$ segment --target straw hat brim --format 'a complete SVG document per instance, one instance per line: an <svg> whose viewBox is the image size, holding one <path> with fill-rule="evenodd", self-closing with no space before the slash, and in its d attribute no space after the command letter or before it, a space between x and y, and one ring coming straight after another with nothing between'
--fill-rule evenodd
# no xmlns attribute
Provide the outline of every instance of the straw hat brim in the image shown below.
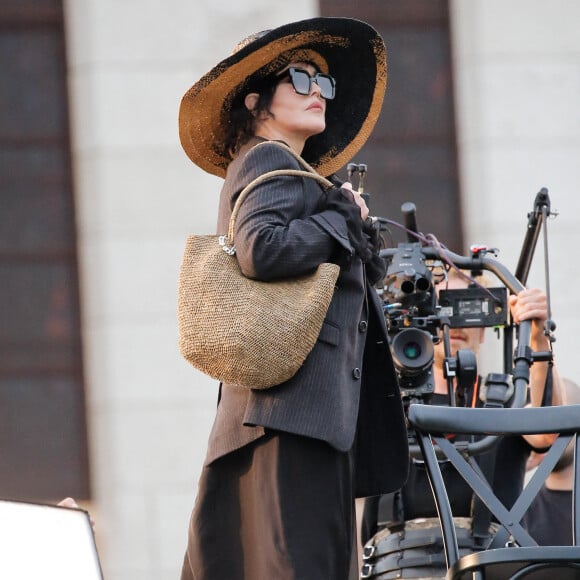
<svg viewBox="0 0 580 580"><path fill-rule="evenodd" d="M356 19L319 17L281 26L251 40L208 72L186 92L182 99L179 114L179 134L184 151L194 163L209 173L224 177L232 157L223 148L224 124L228 122L231 103L249 77L259 72L268 74L286 66L284 55L294 56L305 51L317 65L337 80L336 98L327 102L325 132L308 139L302 155L320 174L328 176L346 164L357 153L367 140L380 114L387 83L386 50L382 37L369 25Z"/></svg>

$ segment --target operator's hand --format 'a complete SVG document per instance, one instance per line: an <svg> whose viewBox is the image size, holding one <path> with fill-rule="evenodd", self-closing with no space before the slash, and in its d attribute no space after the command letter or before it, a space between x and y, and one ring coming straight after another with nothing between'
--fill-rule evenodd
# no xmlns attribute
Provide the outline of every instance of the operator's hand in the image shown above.
<svg viewBox="0 0 580 580"><path fill-rule="evenodd" d="M532 320L531 337L531 341L542 348L549 342L544 332L544 324L548 317L548 305L547 298L544 292L537 288L523 289L516 295L509 295L509 304L514 322L518 324L525 320Z"/></svg>
<svg viewBox="0 0 580 580"><path fill-rule="evenodd" d="M74 498L68 497L60 501L57 505L60 507L62 507L74 509L79 509L80 507L77 503ZM95 523L92 517L88 516L90 517L91 528L92 527L94 531L95 526Z"/></svg>
<svg viewBox="0 0 580 580"><path fill-rule="evenodd" d="M65 507L75 509L79 509L80 507L74 499L70 497L67 497L60 501L57 505L61 507Z"/></svg>
<svg viewBox="0 0 580 580"><path fill-rule="evenodd" d="M344 182L340 187L349 191L353 196L355 203L359 206L361 213L361 218L363 222L366 220L369 214L369 209L366 204L365 200L362 197L360 193L352 188L352 184L349 182Z"/></svg>

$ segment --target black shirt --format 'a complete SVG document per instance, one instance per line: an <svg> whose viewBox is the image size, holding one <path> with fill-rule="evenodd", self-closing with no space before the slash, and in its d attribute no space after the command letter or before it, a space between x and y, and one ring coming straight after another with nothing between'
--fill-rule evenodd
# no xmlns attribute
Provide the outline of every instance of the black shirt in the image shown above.
<svg viewBox="0 0 580 580"><path fill-rule="evenodd" d="M523 519L522 524L539 545L572 545L572 491L558 490L550 490L544 486L534 499Z"/></svg>

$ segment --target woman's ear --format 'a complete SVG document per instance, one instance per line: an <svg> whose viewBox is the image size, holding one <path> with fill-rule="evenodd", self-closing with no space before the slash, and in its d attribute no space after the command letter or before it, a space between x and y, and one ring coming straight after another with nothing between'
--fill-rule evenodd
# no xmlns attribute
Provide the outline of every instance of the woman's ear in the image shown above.
<svg viewBox="0 0 580 580"><path fill-rule="evenodd" d="M257 93L249 93L245 98L244 103L247 109L254 114L255 114L255 109L259 99L259 94Z"/></svg>

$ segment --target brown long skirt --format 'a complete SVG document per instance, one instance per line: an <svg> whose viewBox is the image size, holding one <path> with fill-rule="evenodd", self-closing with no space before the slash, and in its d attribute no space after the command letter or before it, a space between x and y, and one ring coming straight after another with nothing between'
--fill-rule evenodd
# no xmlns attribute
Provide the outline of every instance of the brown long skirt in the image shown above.
<svg viewBox="0 0 580 580"><path fill-rule="evenodd" d="M358 577L356 551L354 509L354 470L352 453L341 453L322 441L275 431L205 467L200 478L198 494L190 522L188 546L184 560L181 580L354 580Z"/></svg>

